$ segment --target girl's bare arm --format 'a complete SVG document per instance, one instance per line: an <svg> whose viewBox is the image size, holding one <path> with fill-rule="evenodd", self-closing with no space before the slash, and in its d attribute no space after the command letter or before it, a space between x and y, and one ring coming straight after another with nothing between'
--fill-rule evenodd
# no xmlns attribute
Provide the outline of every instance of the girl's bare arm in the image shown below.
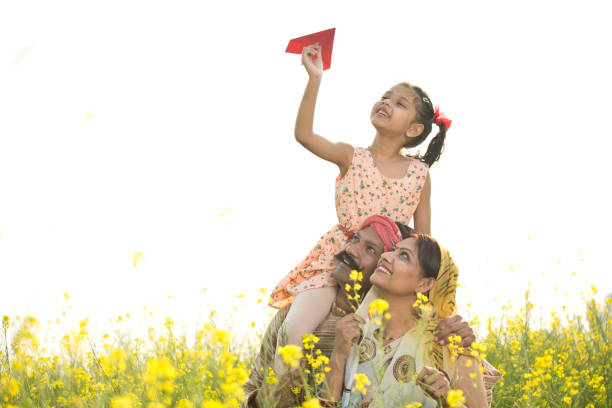
<svg viewBox="0 0 612 408"><path fill-rule="evenodd" d="M424 185L421 193L420 200L416 210L414 214L414 229L420 233L431 234L431 208L430 204L431 188L431 180L428 172Z"/></svg>
<svg viewBox="0 0 612 408"><path fill-rule="evenodd" d="M338 166L342 175L347 171L352 160L353 152L353 147L345 143L335 143L313 132L313 127L315 107L322 76L322 61L318 44L314 44L303 49L302 56L302 62L310 76L298 111L295 128L295 137L297 141L314 154L323 159L332 162Z"/></svg>

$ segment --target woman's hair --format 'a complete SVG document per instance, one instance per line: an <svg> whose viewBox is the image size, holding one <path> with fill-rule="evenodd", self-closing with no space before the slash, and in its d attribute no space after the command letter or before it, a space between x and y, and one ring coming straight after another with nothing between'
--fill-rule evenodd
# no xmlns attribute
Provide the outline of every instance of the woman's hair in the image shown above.
<svg viewBox="0 0 612 408"><path fill-rule="evenodd" d="M423 124L424 128L421 134L404 145L404 148L411 148L420 145L427 137L431 132L434 121L434 108L430 98L420 87L407 82L403 82L398 85L406 87L414 91L417 96L415 105L417 114L416 119L417 122ZM439 159L443 149L447 129L445 123L439 123L439 133L430 141L426 154L415 157L430 166L433 165Z"/></svg>
<svg viewBox="0 0 612 408"><path fill-rule="evenodd" d="M409 236L416 238L417 254L422 273L424 277L437 279L441 263L441 252L440 247L436 240L427 234L414 233Z"/></svg>

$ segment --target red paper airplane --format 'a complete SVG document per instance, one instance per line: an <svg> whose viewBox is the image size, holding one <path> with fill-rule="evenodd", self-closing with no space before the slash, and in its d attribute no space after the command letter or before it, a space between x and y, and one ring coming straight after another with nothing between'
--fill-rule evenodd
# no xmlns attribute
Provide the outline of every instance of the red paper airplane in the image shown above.
<svg viewBox="0 0 612 408"><path fill-rule="evenodd" d="M304 47L311 45L317 42L321 45L321 51L323 70L330 69L332 51L335 32L335 27L327 30L322 31L304 36L290 40L286 50L287 53L292 53L301 54Z"/></svg>

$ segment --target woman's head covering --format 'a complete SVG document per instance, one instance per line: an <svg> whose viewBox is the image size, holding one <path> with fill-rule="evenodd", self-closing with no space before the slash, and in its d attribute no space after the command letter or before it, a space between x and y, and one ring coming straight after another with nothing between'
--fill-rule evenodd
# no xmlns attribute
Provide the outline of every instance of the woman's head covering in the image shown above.
<svg viewBox="0 0 612 408"><path fill-rule="evenodd" d="M432 356L437 369L441 370L443 367L443 349L441 345L433 342L433 335L440 319L452 316L456 313L456 292L458 280L458 269L447 250L440 246L441 256L441 260L440 267L436 281L429 293L429 299L433 309L433 315L426 330L426 342L432 343Z"/></svg>

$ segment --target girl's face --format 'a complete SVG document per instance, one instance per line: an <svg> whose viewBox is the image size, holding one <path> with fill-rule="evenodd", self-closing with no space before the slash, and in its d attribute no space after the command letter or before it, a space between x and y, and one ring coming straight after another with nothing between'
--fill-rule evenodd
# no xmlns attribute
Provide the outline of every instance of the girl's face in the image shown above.
<svg viewBox="0 0 612 408"><path fill-rule="evenodd" d="M378 266L370 278L371 283L389 293L400 296L414 295L418 292L425 293L434 285L436 279L424 277L421 268L418 257L418 251L416 238L410 237L398 243L394 251L384 253L379 260Z"/></svg>
<svg viewBox="0 0 612 408"><path fill-rule="evenodd" d="M423 130L423 125L415 122L417 113L415 104L418 97L414 91L407 87L400 85L396 85L383 94L382 98L374 104L371 114L371 122L376 129L400 134L406 137L417 137Z"/></svg>

